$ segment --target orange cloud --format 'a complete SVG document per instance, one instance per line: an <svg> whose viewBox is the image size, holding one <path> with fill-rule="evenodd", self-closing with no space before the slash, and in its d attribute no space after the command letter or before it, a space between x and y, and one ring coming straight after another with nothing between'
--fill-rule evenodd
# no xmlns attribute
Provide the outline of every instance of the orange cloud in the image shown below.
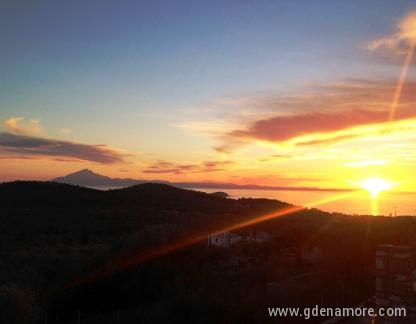
<svg viewBox="0 0 416 324"><path fill-rule="evenodd" d="M297 96L269 98L259 98L259 105L263 106L269 102L269 111L275 111L274 115L270 113L265 117L255 117L245 122L243 126L225 133L221 138L222 142L215 150L226 153L243 144L258 140L276 143L289 141L297 145L312 145L332 143L347 140L358 136L362 136L365 129L350 131L345 130L370 125L381 124L387 121L389 117L390 107L395 85L394 81L347 80L343 83L316 86L307 92L298 94ZM416 104L416 81L406 83L403 89L401 101L398 105L395 119L399 121L416 117L416 112L413 108ZM377 133L381 129L371 129L372 133ZM314 134L321 134L317 137L309 136Z"/></svg>
<svg viewBox="0 0 416 324"><path fill-rule="evenodd" d="M150 165L147 169L141 171L144 173L153 174L170 173L178 175L180 174L195 173L203 173L210 172L223 171L227 169L225 167L230 165L233 163L230 161L206 161L199 164L180 164L162 160L160 160Z"/></svg>
<svg viewBox="0 0 416 324"><path fill-rule="evenodd" d="M236 130L230 133L228 136L240 138L252 138L275 142L280 142L289 140L296 137L318 132L331 132L359 125L375 123L385 122L387 111L372 111L357 109L343 112L341 116L339 112L327 113L314 112L287 116L280 116L253 122L248 129L242 130ZM407 112L407 117L414 116L414 111Z"/></svg>

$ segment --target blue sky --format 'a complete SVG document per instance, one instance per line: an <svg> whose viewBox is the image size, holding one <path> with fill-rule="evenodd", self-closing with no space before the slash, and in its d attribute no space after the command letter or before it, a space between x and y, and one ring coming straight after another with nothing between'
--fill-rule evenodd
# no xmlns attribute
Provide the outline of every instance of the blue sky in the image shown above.
<svg viewBox="0 0 416 324"><path fill-rule="evenodd" d="M40 131L35 136L93 144L105 144L134 156L134 167L122 167L138 175L151 161L168 160L172 163L201 163L205 160L222 160L231 158L217 155L215 149L219 136L190 134L186 125L211 121L228 123L231 131L242 111L256 114L256 107L239 107L214 104L225 98L252 98L260 95L283 96L296 94L309 85L332 84L352 79L384 80L397 78L400 71L399 64L372 57L366 48L370 41L394 34L398 22L415 8L414 1L159 1L13 1L3 1L0 13L0 120L36 124ZM7 162L9 167L23 163L15 158ZM80 164L68 164L67 170ZM280 108L272 108L276 114Z"/></svg>
<svg viewBox="0 0 416 324"><path fill-rule="evenodd" d="M34 101L50 112L56 109L56 105L84 106L80 108L83 112L101 104L96 95L100 93L101 101L122 101L125 94L138 100L135 106L144 109L148 106L161 111L186 105L205 102L219 96L238 94L242 92L286 88L307 82L348 76L365 75L373 69L365 61L357 59L361 47L367 40L388 33L395 21L411 7L413 1L225 1L211 2L178 1L116 1L39 1L35 2L9 1L0 12L2 49L0 56L0 66L3 76L0 91L4 108L13 112L20 109L26 113Z"/></svg>

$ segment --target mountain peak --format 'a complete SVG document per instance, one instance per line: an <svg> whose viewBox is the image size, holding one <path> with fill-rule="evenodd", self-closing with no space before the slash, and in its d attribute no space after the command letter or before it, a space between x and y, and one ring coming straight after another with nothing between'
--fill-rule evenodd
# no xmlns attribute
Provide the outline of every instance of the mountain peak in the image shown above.
<svg viewBox="0 0 416 324"><path fill-rule="evenodd" d="M123 187L143 183L143 181L132 179L121 179L108 177L97 173L87 168L68 174L64 176L53 179L50 181L64 183L89 187Z"/></svg>
<svg viewBox="0 0 416 324"><path fill-rule="evenodd" d="M75 174L89 174L100 175L87 168L84 169L80 170L75 172L68 175L67 176Z"/></svg>
<svg viewBox="0 0 416 324"><path fill-rule="evenodd" d="M89 169L84 169L77 171L58 178L52 179L52 181L57 182L77 185L86 186L103 186L112 185L109 183L113 180L110 178L96 173Z"/></svg>

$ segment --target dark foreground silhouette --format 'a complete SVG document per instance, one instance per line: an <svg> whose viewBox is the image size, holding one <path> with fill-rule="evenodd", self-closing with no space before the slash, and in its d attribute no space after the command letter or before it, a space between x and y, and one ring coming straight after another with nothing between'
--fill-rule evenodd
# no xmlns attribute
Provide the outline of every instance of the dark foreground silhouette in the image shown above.
<svg viewBox="0 0 416 324"><path fill-rule="evenodd" d="M410 216L394 218L332 214L316 210L301 210L285 216L237 229L232 233L216 236L218 229L286 208L291 205L276 200L258 199L228 199L223 195L213 195L176 188L161 184L143 184L119 190L101 191L63 184L42 182L15 182L0 184L0 323L188 323L255 323L276 322L268 315L267 307L311 307L318 305L323 307L352 306L373 295L374 252L376 244L392 244L411 243L416 227L416 220ZM302 318L278 318L278 323L300 323ZM316 317L306 322L317 323L323 319ZM196 236L189 244L177 244Z"/></svg>

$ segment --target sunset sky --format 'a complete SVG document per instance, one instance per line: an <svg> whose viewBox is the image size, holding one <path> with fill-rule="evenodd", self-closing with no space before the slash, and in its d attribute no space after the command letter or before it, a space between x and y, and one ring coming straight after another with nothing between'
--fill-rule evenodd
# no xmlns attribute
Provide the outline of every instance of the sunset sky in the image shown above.
<svg viewBox="0 0 416 324"><path fill-rule="evenodd" d="M353 188L366 178L377 177L388 180L397 190L416 191L416 58L411 55L416 42L416 6L414 1L149 1L6 1L2 2L0 13L0 181L19 179L49 179L87 168L108 176L179 181L208 181L281 186L303 186L325 188Z"/></svg>

